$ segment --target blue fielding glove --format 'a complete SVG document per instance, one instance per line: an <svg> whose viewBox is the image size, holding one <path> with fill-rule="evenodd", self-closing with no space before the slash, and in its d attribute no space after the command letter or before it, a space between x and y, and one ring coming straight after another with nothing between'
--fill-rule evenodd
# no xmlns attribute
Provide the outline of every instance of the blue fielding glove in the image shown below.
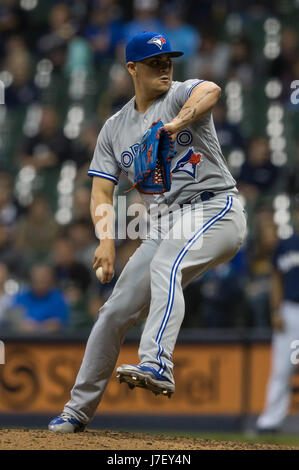
<svg viewBox="0 0 299 470"><path fill-rule="evenodd" d="M142 138L137 154L134 161L134 185L141 193L154 194L163 193L169 191L171 187L171 161L175 154L175 143L172 141L170 132L165 130L163 122L160 120L154 122Z"/></svg>

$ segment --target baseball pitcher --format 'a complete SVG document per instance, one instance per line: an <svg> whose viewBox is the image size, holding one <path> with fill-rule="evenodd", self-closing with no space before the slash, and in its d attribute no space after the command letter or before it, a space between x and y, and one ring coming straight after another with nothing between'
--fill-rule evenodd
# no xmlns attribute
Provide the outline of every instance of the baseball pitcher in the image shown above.
<svg viewBox="0 0 299 470"><path fill-rule="evenodd" d="M136 386L171 397L175 390L172 355L184 315L184 303L183 290L189 283L220 263L227 262L237 253L245 237L246 220L243 208L239 200L235 181L230 173L218 142L211 112L222 91L215 83L195 78L181 83L172 80L173 72L172 58L182 56L183 52L173 51L165 35L151 32L144 32L134 36L128 43L126 49L126 67L134 82L135 95L121 110L106 121L99 135L89 172L93 179L91 199L91 217L96 227L101 227L102 215L96 210L104 204L112 206L114 190L122 171L133 186L139 191L148 211L157 209L150 231L123 270L110 297L101 309L88 340L84 357L69 401L61 414L50 422L49 429L55 432L77 432L83 430L93 417L118 360L119 352L127 331L143 318L147 317L140 342L138 365L121 365L116 372L119 381L127 383L132 388ZM115 242L104 230L98 229L99 245L95 252L93 269L102 268L102 282L109 282L112 278L115 259ZM192 226L187 235L177 237L179 227Z"/></svg>

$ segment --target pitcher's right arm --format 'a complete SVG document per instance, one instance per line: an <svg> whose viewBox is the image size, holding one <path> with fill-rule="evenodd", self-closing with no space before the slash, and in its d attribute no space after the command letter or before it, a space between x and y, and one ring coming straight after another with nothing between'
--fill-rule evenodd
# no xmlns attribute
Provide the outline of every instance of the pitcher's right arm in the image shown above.
<svg viewBox="0 0 299 470"><path fill-rule="evenodd" d="M103 282L107 283L111 281L114 273L115 251L114 226L114 218L113 197L115 185L114 181L99 177L93 177L90 206L90 211L92 220L95 227L96 235L100 242L99 246L95 250L93 265L93 269L96 269L102 265L103 271Z"/></svg>

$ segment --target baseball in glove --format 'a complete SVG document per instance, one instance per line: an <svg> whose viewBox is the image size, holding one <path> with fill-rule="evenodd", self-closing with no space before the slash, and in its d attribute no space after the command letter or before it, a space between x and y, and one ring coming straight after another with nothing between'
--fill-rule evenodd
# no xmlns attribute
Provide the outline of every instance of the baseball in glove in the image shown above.
<svg viewBox="0 0 299 470"><path fill-rule="evenodd" d="M134 161L134 181L133 188L136 187L139 192L150 194L157 194L169 191L171 187L171 161L175 154L175 144L172 140L170 132L165 130L163 122L159 120L154 122L142 138L137 154Z"/></svg>

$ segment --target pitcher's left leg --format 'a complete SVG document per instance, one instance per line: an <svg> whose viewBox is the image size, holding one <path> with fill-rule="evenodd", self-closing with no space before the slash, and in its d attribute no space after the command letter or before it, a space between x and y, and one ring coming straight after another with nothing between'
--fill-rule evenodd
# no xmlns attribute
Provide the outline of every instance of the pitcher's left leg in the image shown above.
<svg viewBox="0 0 299 470"><path fill-rule="evenodd" d="M230 196L216 196L215 198L196 206L195 210L199 215L195 220L201 221L200 225L196 227L192 236L188 238L173 239L170 232L170 239L163 240L151 264L151 301L149 313L141 339L139 350L140 364L153 369L168 381L174 384L172 356L176 341L184 315L184 301L182 283L182 279L195 279L220 263L229 261L238 251L244 238L246 229L246 221L243 208L238 199ZM172 233L176 228L176 223L171 231ZM202 210L202 217L199 216Z"/></svg>

